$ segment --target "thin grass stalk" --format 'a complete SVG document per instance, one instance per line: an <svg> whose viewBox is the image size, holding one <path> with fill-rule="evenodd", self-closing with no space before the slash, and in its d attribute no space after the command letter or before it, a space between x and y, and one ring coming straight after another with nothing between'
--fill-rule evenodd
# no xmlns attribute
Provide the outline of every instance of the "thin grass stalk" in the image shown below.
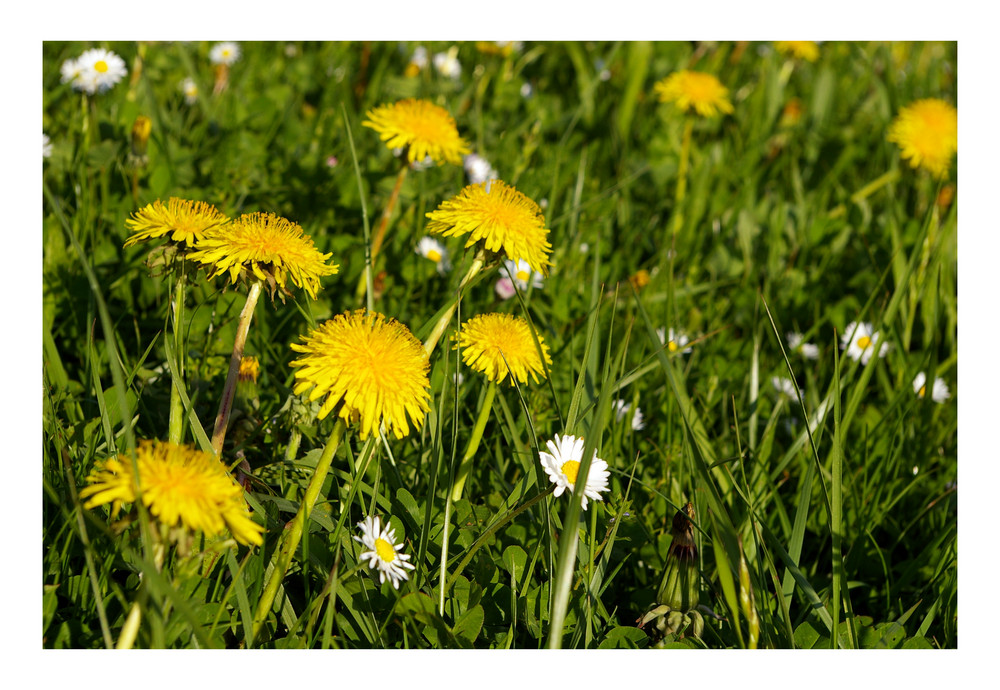
<svg viewBox="0 0 1000 690"><path fill-rule="evenodd" d="M171 443L179 444L183 441L184 419L184 407L181 399L178 381L183 381L184 373L184 364L183 329L186 276L184 269L186 264L182 260L180 274L174 291L173 320L174 352L176 356L177 370L171 370L171 385L169 415L168 439Z"/></svg>
<svg viewBox="0 0 1000 690"><path fill-rule="evenodd" d="M490 381L487 385L486 393L466 449L461 461L458 472L453 483L449 501L457 501L461 499L465 483L472 467L474 457L479 447L486 424L489 418L497 387L496 382Z"/></svg>
<svg viewBox="0 0 1000 690"><path fill-rule="evenodd" d="M252 285L248 293L246 301L240 315L226 382L215 423L212 441L212 447L216 455L221 456L232 408L240 365L242 360L248 332L255 307L262 289L262 280L257 280Z"/></svg>
<svg viewBox="0 0 1000 690"><path fill-rule="evenodd" d="M432 331L423 344L426 353L430 356L449 324L457 308L465 289L482 269L485 263L485 253L481 250L473 261L471 266L459 285L458 292L458 297L448 310L439 318Z"/></svg>
<svg viewBox="0 0 1000 690"><path fill-rule="evenodd" d="M673 212L672 234L676 236L683 224L683 217L681 211L681 207L686 195L686 188L694 120L692 116L686 116L683 132L677 182L675 193L675 202Z"/></svg>
<svg viewBox="0 0 1000 690"><path fill-rule="evenodd" d="M355 295L356 299L361 300L369 290L377 258L385 239L390 220L398 200L402 185L409 169L408 165L404 162L396 178L395 184L381 216L371 247L370 256L370 263L366 262L366 269L360 278L357 286Z"/></svg>

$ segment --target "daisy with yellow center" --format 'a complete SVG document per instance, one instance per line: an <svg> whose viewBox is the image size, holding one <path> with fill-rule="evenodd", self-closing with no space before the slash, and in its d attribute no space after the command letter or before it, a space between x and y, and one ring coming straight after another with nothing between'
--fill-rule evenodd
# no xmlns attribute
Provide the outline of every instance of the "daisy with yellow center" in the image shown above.
<svg viewBox="0 0 1000 690"><path fill-rule="evenodd" d="M224 465L214 456L188 446L146 440L140 442L136 452L137 478L134 474L130 456L110 458L99 464L88 477L89 486L80 491L80 499L89 499L83 507L90 508L111 503L113 515L117 514L124 503L133 503L139 498L158 521L169 528L179 524L190 530L201 531L212 537L228 529L237 541L244 544L261 545L263 528L251 519L241 488L226 471Z"/></svg>
<svg viewBox="0 0 1000 690"><path fill-rule="evenodd" d="M779 53L790 55L797 59L802 59L812 63L818 60L819 54L818 45L813 41L776 41L775 46Z"/></svg>
<svg viewBox="0 0 1000 690"><path fill-rule="evenodd" d="M421 344L403 324L377 313L358 310L336 316L302 337L303 343L290 345L293 350L303 355L290 364L296 368L294 393L299 394L312 389L307 399L314 401L326 396L318 415L321 420L336 409L339 417L349 422L360 422L360 438L365 439L382 425L397 438L404 438L410 431L408 418L418 430L429 408L429 359Z"/></svg>
<svg viewBox="0 0 1000 690"><path fill-rule="evenodd" d="M943 379L936 377L933 383L931 398L936 403L943 403L950 398L950 392L946 383ZM912 384L914 391L919 398L924 398L926 393L926 382L927 378L925 373L921 371L916 376Z"/></svg>
<svg viewBox="0 0 1000 690"><path fill-rule="evenodd" d="M124 242L124 247L165 236L175 243L181 243L188 247L192 247L209 231L227 223L230 219L213 206L202 201L185 200L171 197L165 206L161 200L157 200L136 212L126 222L126 226L132 231L132 235Z"/></svg>
<svg viewBox="0 0 1000 690"><path fill-rule="evenodd" d="M539 454L542 465L551 482L556 485L553 495L558 496L568 490L574 493L584 449L584 439L569 435L561 437L557 434L553 440L547 441L546 445L549 452L541 451ZM609 472L607 462L597 457L596 449L592 458L583 490L582 509L587 510L588 499L603 500L601 493L609 489Z"/></svg>
<svg viewBox="0 0 1000 690"><path fill-rule="evenodd" d="M682 70L672 74L656 83L653 87L661 102L672 102L680 109L685 112L693 110L703 117L713 117L721 113L728 114L733 112L733 107L728 98L728 91L714 75L690 70Z"/></svg>
<svg viewBox="0 0 1000 690"><path fill-rule="evenodd" d="M508 259L504 261L501 272L507 275L511 280L522 292L527 290L529 285L536 289L542 288L544 284L544 279L541 273L534 271L526 261L522 260L513 261Z"/></svg>
<svg viewBox="0 0 1000 690"><path fill-rule="evenodd" d="M369 111L362 125L374 129L390 150L397 148L405 149L408 162L421 161L429 155L437 164L443 161L461 165L461 156L470 152L468 144L460 137L454 120L446 110L426 100L406 99L393 104L382 105Z"/></svg>
<svg viewBox="0 0 1000 690"><path fill-rule="evenodd" d="M322 254L316 249L311 237L305 234L300 226L286 219L270 213L253 213L243 215L226 225L214 228L197 242L196 250L189 258L210 267L210 278L227 273L233 285L243 278L266 281L273 292L276 285L283 293L289 293L286 285L288 280L308 293L314 300L317 296L321 277L337 273L338 265L326 263L331 254Z"/></svg>
<svg viewBox="0 0 1000 690"><path fill-rule="evenodd" d="M502 252L512 260L524 260L535 270L545 275L550 264L548 259L551 249L544 217L536 203L513 187L499 180L466 186L457 196L444 202L434 211L426 215L430 220L426 228L428 232L452 236L470 235L465 246L469 247L482 241L486 250L496 253Z"/></svg>
<svg viewBox="0 0 1000 690"><path fill-rule="evenodd" d="M899 114L890 127L887 138L901 147L903 158L909 160L912 168L923 167L936 177L943 177L947 174L953 158L957 151L957 109L942 100L930 98L917 101L901 109Z"/></svg>
<svg viewBox="0 0 1000 690"><path fill-rule="evenodd" d="M687 335L680 332L676 332L671 328L667 331L660 327L656 332L661 344L664 344L670 353L677 353L686 354L692 352L692 348L687 346L689 339Z"/></svg>
<svg viewBox="0 0 1000 690"><path fill-rule="evenodd" d="M463 361L470 367L485 374L490 381L500 384L510 374L509 382L512 387L515 379L522 384L527 383L529 373L536 382L546 377L542 356L547 366L552 364L548 347L539 335L538 342L542 353L541 357L529 324L525 319L508 314L496 313L476 316L465 323L460 332L458 345L461 349Z"/></svg>
<svg viewBox="0 0 1000 690"><path fill-rule="evenodd" d="M448 272L451 268L447 247L433 237L425 236L418 241L416 248L416 252L425 258L435 263L437 272L442 275Z"/></svg>
<svg viewBox="0 0 1000 690"><path fill-rule="evenodd" d="M863 322L850 322L844 332L841 339L841 348L845 350L845 354L852 359L861 361L863 365L868 363L873 354L877 351L880 358L885 356L889 349L889 343L883 342L880 332L874 330L871 324Z"/></svg>
<svg viewBox="0 0 1000 690"><path fill-rule="evenodd" d="M402 544L395 544L395 530L389 526L388 520L383 528L380 523L379 517L368 516L361 522L357 523L357 527L361 530L361 537L355 536L354 540L360 542L370 550L360 553L360 561L367 561L370 568L379 571L379 580L382 584L388 579L398 591L400 581L408 580L407 570L414 570L415 566L409 563L410 555L401 553Z"/></svg>

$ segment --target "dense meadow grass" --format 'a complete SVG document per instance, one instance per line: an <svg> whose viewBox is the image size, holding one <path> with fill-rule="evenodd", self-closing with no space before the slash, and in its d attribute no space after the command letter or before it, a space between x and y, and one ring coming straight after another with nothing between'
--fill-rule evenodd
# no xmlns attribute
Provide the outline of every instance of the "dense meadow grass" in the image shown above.
<svg viewBox="0 0 1000 690"><path fill-rule="evenodd" d="M213 43L48 43L44 45L44 130L52 146L44 162L42 631L44 648L793 648L956 648L957 640L957 184L953 158L939 174L911 165L888 132L903 108L924 98L956 104L955 43L820 43L817 56L787 54L771 43L242 43L230 65L213 65ZM288 295L265 286L245 335L245 354L257 357L256 384L240 382L218 461L239 481L262 539L174 524L142 501L84 507L97 469L116 457L129 468L143 440L179 440L194 452L213 453L213 431L254 275L235 283L180 255L167 237L128 246L129 219L149 204L173 198L208 202L226 216L270 212L299 225L339 271L321 277L315 296L288 281ZM472 152L542 210L551 250L547 275L506 293L502 258L440 233L451 268L417 251L434 211L471 183L463 164L406 165L366 122L373 109L413 97L447 110ZM448 325L429 357L427 412L402 435L341 421L296 386L296 345L323 323L361 307L396 320L425 343L445 316ZM523 317L551 357L537 376L495 385L463 359L454 334L474 317L495 312ZM609 486L583 510L572 490L555 495L539 458L557 434L577 436L607 464ZM716 76L732 110L705 116L660 99L655 83L685 68ZM121 56L128 74L105 90L89 94L60 77L63 63L99 46ZM382 582L363 554L357 525L371 515L394 527L394 542L414 568ZM872 344L859 360L849 329L870 323ZM481 255L487 264L458 291Z"/></svg>

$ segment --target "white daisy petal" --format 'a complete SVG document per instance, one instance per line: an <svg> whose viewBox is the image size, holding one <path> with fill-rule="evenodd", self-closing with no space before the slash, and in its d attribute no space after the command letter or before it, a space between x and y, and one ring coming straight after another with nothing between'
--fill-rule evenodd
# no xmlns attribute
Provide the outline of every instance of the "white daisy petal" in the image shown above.
<svg viewBox="0 0 1000 690"><path fill-rule="evenodd" d="M547 441L546 445L549 451L539 453L543 467L551 482L556 485L553 494L558 497L566 490L574 491L580 463L583 457L584 439L569 435L560 437L557 433L554 440ZM609 489L608 482L610 474L607 463L598 457L595 449L588 474L586 484L583 489L582 508L586 511L588 499L603 500L601 493Z"/></svg>

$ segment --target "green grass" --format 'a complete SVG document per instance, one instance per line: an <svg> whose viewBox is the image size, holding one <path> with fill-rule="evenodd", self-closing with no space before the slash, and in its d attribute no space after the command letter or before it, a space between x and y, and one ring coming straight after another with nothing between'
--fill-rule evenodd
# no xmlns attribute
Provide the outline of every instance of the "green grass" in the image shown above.
<svg viewBox="0 0 1000 690"><path fill-rule="evenodd" d="M701 604L711 610L700 639L685 631L659 641L664 646L792 648L957 647L957 202L935 205L940 189L956 185L911 169L885 134L898 109L921 97L956 101L956 44L823 43L818 63L790 62L765 43L527 43L508 57L479 53L474 43L458 44L462 79L403 74L416 43L244 43L225 92L213 96L209 43L106 44L126 60L130 75L109 91L86 99L60 82L59 66L92 44L44 43L43 125L54 146L43 175L43 647L101 648L115 645L134 603L143 611L135 646L177 648L644 648L657 641L635 621L655 604L676 510L693 501ZM484 378L461 364L464 382L455 388L456 353L444 338L431 357L432 408L419 432L366 446L348 429L276 600L256 638L251 627L283 526L294 516L334 425L293 392L290 343L329 317L365 305L354 297L366 263L365 246L395 183L398 162L363 121L369 108L406 97L430 98L453 114L463 137L520 191L544 206L555 264L543 287L504 302L494 294L494 273L468 289L456 319L499 310L528 317L550 348L553 362L546 382L498 389L472 471L445 530L446 499L485 393ZM246 290L190 274L179 348L168 309L175 279L144 265L151 245L123 249L130 214L147 203L172 196L208 201L229 215L265 210L297 222L340 267L313 301L300 292L286 303L260 300L246 346L262 362L256 404L243 403L222 457L230 465L245 456L255 478L247 499L266 532L264 547L223 550L154 567L145 511L125 532L114 531L106 509L83 510L77 496L96 460L168 434L171 372L183 362L184 442L207 446ZM431 211L467 184L459 165L408 173L379 259L373 307L424 336L472 261L459 240L446 239L455 267L444 277L413 250ZM580 434L612 468L611 491L584 512L566 496L535 498L549 486L537 454L556 433ZM685 119L672 105L657 103L652 83L685 66L714 74L729 88L735 113L694 122L685 197L675 200ZM359 566L355 524L372 512L389 518L417 568L397 592ZM893 347L865 366L845 356L838 339L852 320L875 323ZM138 114L153 119L147 165L137 170L128 162L129 132ZM942 405L915 396L910 382L920 370L946 379L953 397ZM688 333L692 352L672 354L659 345L658 327ZM646 426L636 432L613 414L617 397L642 408ZM788 331L799 331L821 350L816 361L788 351ZM773 376L794 377L802 399L781 398L770 384ZM177 84L190 75L202 96L186 105ZM791 124L781 114L791 98L801 102L802 118ZM648 270L650 284L634 291L628 279ZM429 43L431 56L451 44Z"/></svg>

